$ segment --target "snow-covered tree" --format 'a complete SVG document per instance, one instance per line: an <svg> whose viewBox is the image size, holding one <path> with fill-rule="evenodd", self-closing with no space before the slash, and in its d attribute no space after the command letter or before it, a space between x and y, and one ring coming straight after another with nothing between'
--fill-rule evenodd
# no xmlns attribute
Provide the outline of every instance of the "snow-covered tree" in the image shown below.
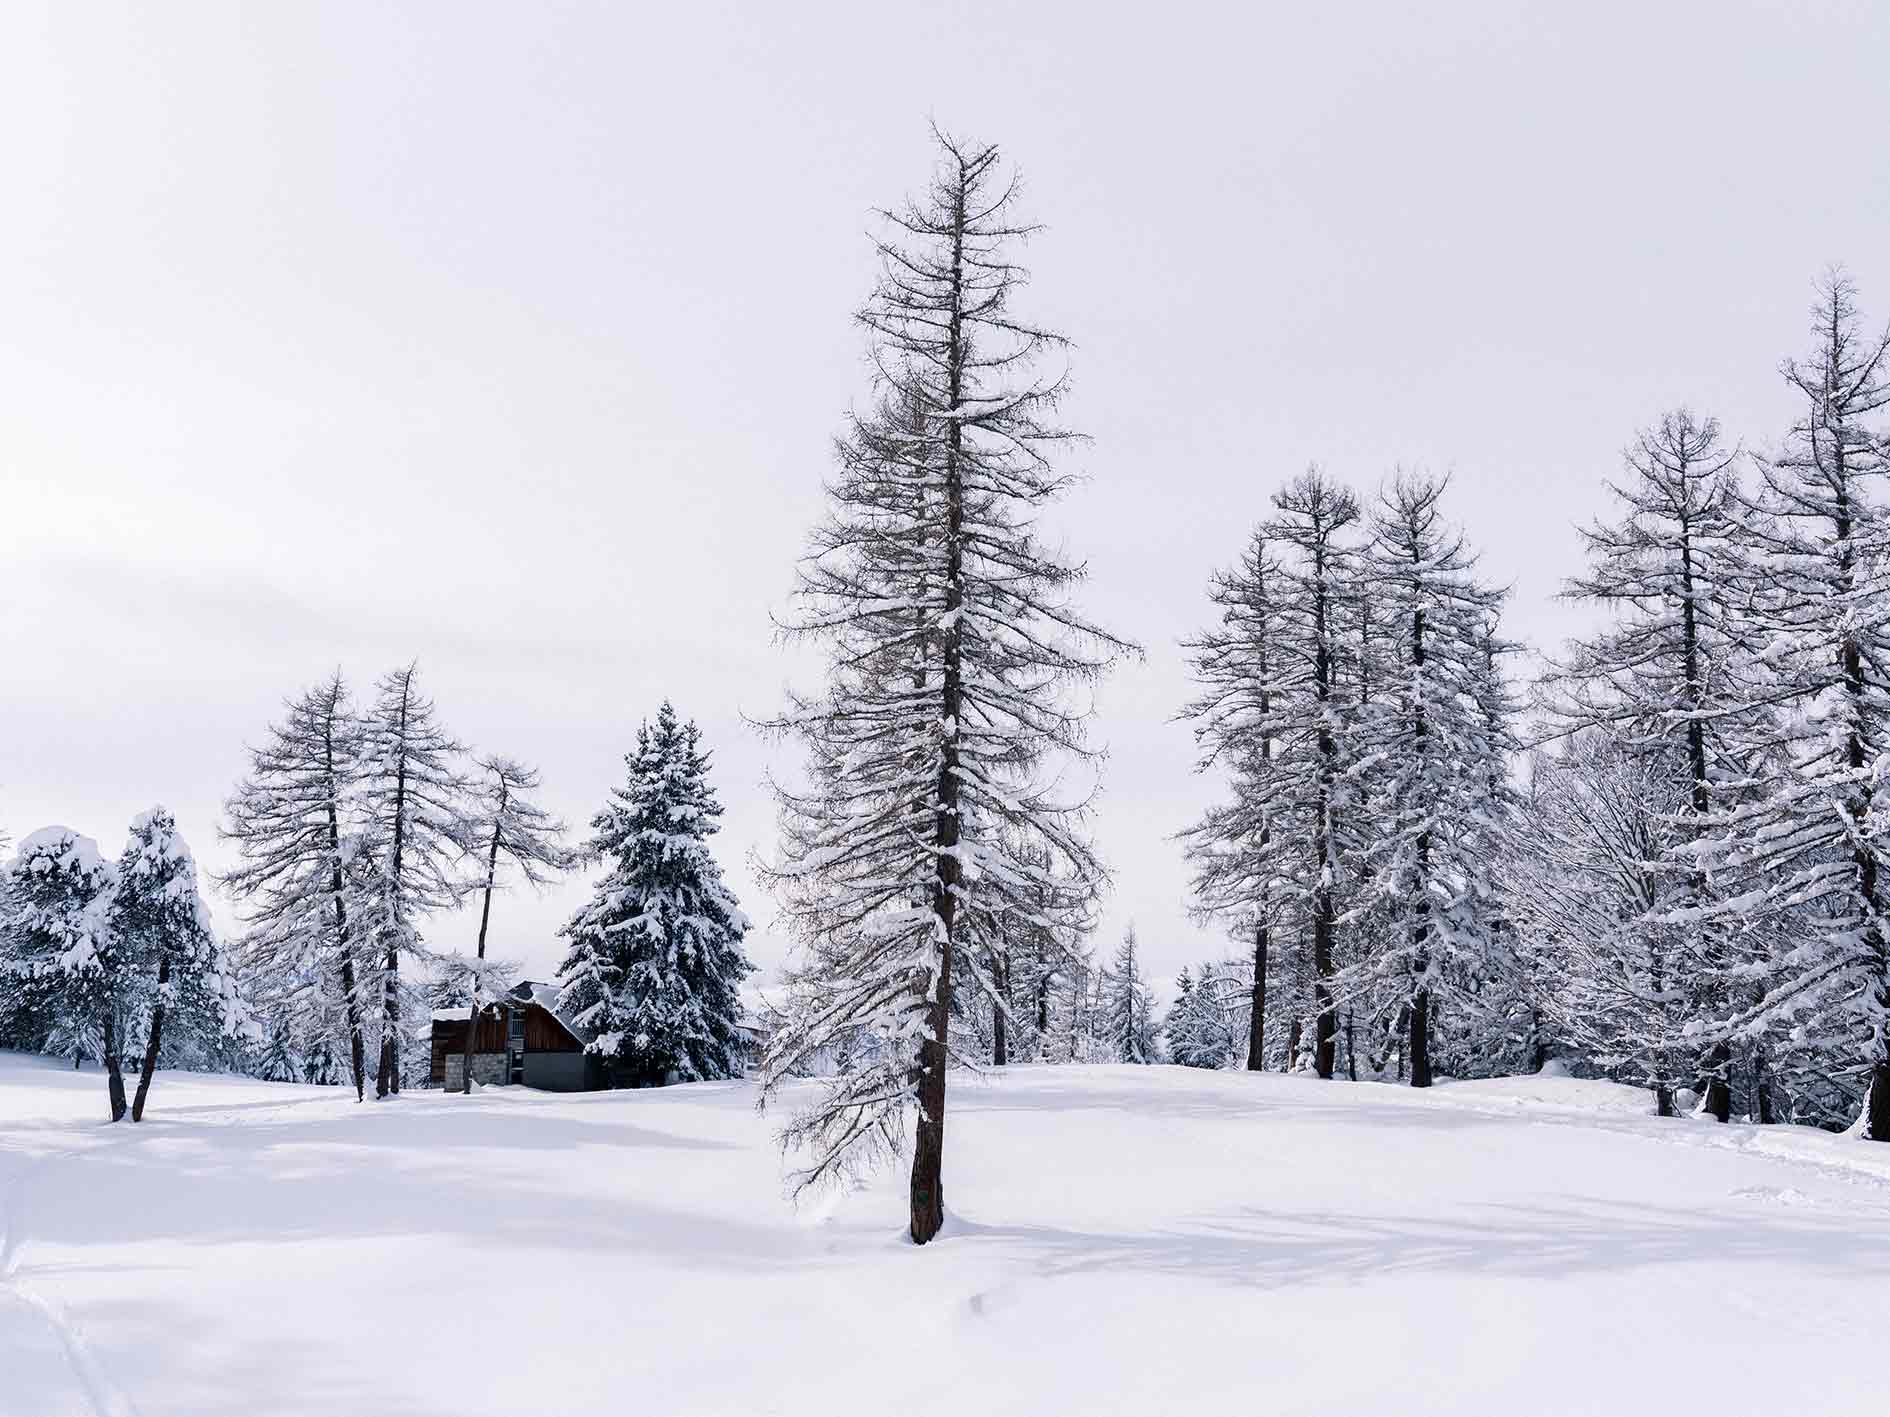
<svg viewBox="0 0 1890 1417"><path fill-rule="evenodd" d="M121 1121L127 1110L121 1058L129 1044L128 1020L135 1007L135 983L124 966L109 919L116 870L101 855L95 841L61 825L32 832L21 841L0 885L0 964L11 987L19 989L28 1010L61 1051L82 1046L105 1062L111 1121Z"/></svg>
<svg viewBox="0 0 1890 1417"><path fill-rule="evenodd" d="M653 725L642 724L635 750L626 756L627 780L593 821L588 853L609 863L590 900L560 931L571 943L560 974L574 1021L594 1034L587 1050L603 1059L617 1082L634 1086L737 1076L744 1062L739 983L754 969L742 947L748 923L707 844L718 829L722 809L708 781L710 761L694 722L680 722L672 705L665 700Z"/></svg>
<svg viewBox="0 0 1890 1417"><path fill-rule="evenodd" d="M1010 916L1086 912L1104 872L1076 824L1085 802L1069 797L1068 765L1094 757L1084 742L1090 706L1074 692L1128 647L1082 618L1068 597L1082 573L1039 540L1035 520L1069 483L1051 459L1073 437L1053 422L1065 379L1039 370L1065 343L1014 309L1025 276L1013 253L1030 229L1012 215L1017 186L1002 175L997 148L939 135L935 178L920 196L886 218L880 283L858 318L869 339L881 397L841 443L828 516L803 561L789 636L823 645L830 661L825 693L795 700L773 727L808 750L808 785L779 789L785 844L772 869L787 923L801 942L786 1023L770 1045L767 1092L835 1038L864 1029L880 1042L785 1129L784 1142L805 1151L802 1185L833 1176L904 1146L906 1116L917 1104L910 1229L915 1243L930 1241L943 1221L942 1158L952 1005L998 994L983 965ZM1055 864L1049 872L1015 849L1020 840L1040 846Z"/></svg>
<svg viewBox="0 0 1890 1417"><path fill-rule="evenodd" d="M1377 604L1391 650L1379 694L1357 714L1354 778L1367 784L1359 814L1364 862L1354 914L1376 913L1367 954L1354 973L1367 984L1387 985L1408 1028L1410 1084L1422 1088L1432 1081L1430 1014L1435 999L1473 1009L1490 966L1495 908L1489 874L1496 842L1490 830L1492 775L1499 783L1510 743L1506 724L1491 722L1479 684L1486 671L1485 632L1503 597L1475 577L1475 560L1460 534L1442 521L1440 479L1399 475L1380 494L1361 571L1364 593Z"/></svg>
<svg viewBox="0 0 1890 1417"><path fill-rule="evenodd" d="M361 863L351 798L359 769L360 731L345 681L339 671L287 702L285 719L270 728L265 744L249 751L250 770L225 803L224 839L236 847L241 862L220 880L241 911L246 927L236 951L245 994L273 1032L295 1040L296 1051L311 1057L336 1030L345 1041L357 1099L364 1098L365 1054L361 961L365 940L350 907Z"/></svg>
<svg viewBox="0 0 1890 1417"><path fill-rule="evenodd" d="M141 1121L168 1027L171 1040L207 1041L256 1033L253 1022L237 991L235 971L218 938L199 892L197 866L171 814L161 805L135 818L117 866L108 919L121 972L143 985L134 994L148 1000L142 1063L131 1107L132 1121Z"/></svg>
<svg viewBox="0 0 1890 1417"><path fill-rule="evenodd" d="M1212 1069L1230 1067L1238 1062L1248 1037L1246 1014L1253 1000L1248 984L1239 971L1224 965L1204 961L1194 971L1184 968L1176 980L1177 994L1161 1027L1171 1061L1184 1066Z"/></svg>
<svg viewBox="0 0 1890 1417"><path fill-rule="evenodd" d="M1716 421L1680 408L1638 434L1624 456L1626 478L1609 486L1621 513L1619 521L1597 521L1582 531L1591 566L1570 582L1567 594L1602 605L1612 612L1611 622L1595 636L1575 641L1546 683L1547 700L1566 729L1604 730L1617 751L1645 755L1644 778L1666 780L1675 761L1685 762L1687 791L1680 821L1644 829L1668 854L1653 866L1673 878L1660 889L1661 909L1686 917L1669 981L1692 992L1694 1020L1725 1011L1724 983L1734 963L1726 922L1714 919L1711 880L1697 858L1697 845L1714 832L1714 814L1733 804L1752 767L1738 752L1765 696L1754 688L1751 604L1758 591L1748 550L1748 523L1734 470L1739 451L1723 445ZM1720 1040L1702 1061L1707 1111L1723 1122L1729 1117L1728 1047Z"/></svg>
<svg viewBox="0 0 1890 1417"><path fill-rule="evenodd" d="M380 1001L380 1045L376 1097L399 1093L404 960L430 962L419 928L426 915L459 904L469 886L459 867L480 845L458 760L465 749L440 725L433 702L420 693L415 663L387 673L378 683L375 703L361 718L355 804L362 851L356 910L357 932L370 949L361 964L363 981L376 986Z"/></svg>
<svg viewBox="0 0 1890 1417"><path fill-rule="evenodd" d="M1728 924L1790 915L1790 947L1749 967L1764 993L1732 1020L1747 1035L1771 1030L1844 1059L1840 1077L1866 1086L1865 1132L1872 1139L1890 1141L1890 934L1884 918L1889 816L1879 783L1890 754L1890 521L1877 488L1890 468L1890 451L1876 422L1890 405L1890 332L1865 333L1850 280L1836 272L1824 281L1813 315L1814 351L1784 369L1805 410L1780 455L1763 465L1752 532L1766 591L1755 603L1766 638L1763 656L1779 711L1741 734L1736 757L1768 766L1748 801L1723 813L1717 839L1700 847L1704 864L1739 887L1715 907Z"/></svg>
<svg viewBox="0 0 1890 1417"><path fill-rule="evenodd" d="M1103 1016L1098 1027L1112 1062L1150 1064L1160 1061L1160 1043L1154 1016L1153 996L1142 971L1138 940L1133 924L1125 932L1104 978L1102 996Z"/></svg>
<svg viewBox="0 0 1890 1417"><path fill-rule="evenodd" d="M479 1018L485 1007L513 986L516 968L510 961L488 961L487 948L493 894L511 874L539 889L575 862L563 843L566 825L531 799L540 786L536 770L508 757L488 756L478 759L479 786L472 810L474 838L484 849L482 901L475 957L449 956L444 964L453 997L466 999L469 1010L462 1069L465 1092L472 1093L472 1060Z"/></svg>
<svg viewBox="0 0 1890 1417"><path fill-rule="evenodd" d="M1292 673L1280 646L1282 612L1277 599L1283 573L1262 531L1254 533L1234 570L1215 573L1209 595L1221 615L1218 626L1184 643L1200 693L1182 712L1192 723L1201 752L1198 771L1222 770L1230 780L1232 798L1211 808L1182 835L1194 875L1194 899L1200 914L1227 922L1252 944L1247 1067L1264 1068L1270 955L1290 902L1305 896L1307 853L1302 844L1306 798L1299 760L1276 757L1276 744L1291 723L1278 711L1291 704L1305 677Z"/></svg>

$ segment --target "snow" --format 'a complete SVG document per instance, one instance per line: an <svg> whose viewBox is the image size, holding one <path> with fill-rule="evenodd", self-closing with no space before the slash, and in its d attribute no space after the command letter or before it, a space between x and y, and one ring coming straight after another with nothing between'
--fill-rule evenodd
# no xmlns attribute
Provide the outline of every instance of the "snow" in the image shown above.
<svg viewBox="0 0 1890 1417"><path fill-rule="evenodd" d="M37 1417L503 1413L633 1407L683 1417L895 1410L918 1417L1051 1412L1316 1411L1512 1414L1881 1410L1870 1353L1890 1321L1890 1149L1810 1131L1651 1118L1645 1092L1552 1075L1409 1089L1158 1067L1022 1067L954 1083L946 1165L948 1228L924 1249L902 1240L902 1174L795 1209L782 1199L779 1159L748 1083L710 1083L638 1093L555 1095L502 1087L357 1106L339 1090L161 1073L143 1126L104 1126L101 1077L52 1060L0 1053L0 1411Z"/></svg>

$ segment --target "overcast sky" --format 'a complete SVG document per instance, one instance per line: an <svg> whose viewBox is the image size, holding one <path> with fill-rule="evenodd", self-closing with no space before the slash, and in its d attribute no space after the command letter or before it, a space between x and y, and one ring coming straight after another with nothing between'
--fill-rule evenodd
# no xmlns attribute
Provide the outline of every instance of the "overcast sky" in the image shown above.
<svg viewBox="0 0 1890 1417"><path fill-rule="evenodd" d="M728 815L718 851L763 932L751 951L770 970L782 956L745 857L771 844L765 748L744 725L805 672L771 638L844 411L868 390L852 313L872 282L869 216L926 178L929 120L998 143L1024 173L1035 278L1024 309L1075 339L1070 422L1094 436L1056 527L1093 572L1086 608L1149 650L1104 689L1098 733L1112 752L1096 833L1118 876L1106 937L1134 918L1158 978L1223 946L1187 922L1184 869L1170 838L1211 796L1173 713L1189 691L1175 640L1204 622L1207 573L1232 559L1274 488L1313 459L1367 491L1397 462L1453 473L1454 513L1514 595L1510 631L1547 647L1580 621L1552 599L1632 431L1679 401L1713 413L1751 447L1770 445L1793 411L1776 366L1800 348L1818 270L1848 262L1873 320L1890 313L1890 4L1097 6L1071 5L74 5L60 2L0 14L0 121L8 135L0 284L0 827L72 824L116 852L133 813L163 801L213 868L220 803L284 698L338 663L360 684L410 657L460 737L540 764L551 805L581 823L617 781L637 724L667 695L704 727ZM546 975L584 883L495 905L495 949ZM468 943L471 921L437 920L435 945Z"/></svg>

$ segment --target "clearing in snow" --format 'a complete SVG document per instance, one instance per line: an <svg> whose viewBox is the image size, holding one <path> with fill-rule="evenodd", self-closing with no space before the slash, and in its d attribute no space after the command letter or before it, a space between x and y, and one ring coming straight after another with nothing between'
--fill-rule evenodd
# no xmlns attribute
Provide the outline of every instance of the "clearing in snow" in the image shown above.
<svg viewBox="0 0 1890 1417"><path fill-rule="evenodd" d="M661 1414L932 1414L1390 1411L1464 1414L1877 1412L1883 1399L1869 1355L1890 1327L1890 1150L1801 1129L1653 1119L1645 1092L1552 1076L1450 1085L1425 1093L1304 1078L1149 1067L1015 1067L987 1078L954 1077L946 1229L930 1247L906 1242L905 1169L798 1211L782 1198L780 1161L746 1082L566 1096L506 1088L357 1105L347 1091L164 1072L141 1127L105 1125L102 1078L47 1059L0 1053L0 1409L11 1417L508 1414L545 1408Z"/></svg>

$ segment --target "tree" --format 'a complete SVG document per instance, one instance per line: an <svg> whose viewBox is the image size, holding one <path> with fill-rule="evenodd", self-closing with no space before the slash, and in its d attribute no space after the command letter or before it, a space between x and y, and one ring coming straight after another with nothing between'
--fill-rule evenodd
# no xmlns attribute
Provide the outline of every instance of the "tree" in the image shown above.
<svg viewBox="0 0 1890 1417"><path fill-rule="evenodd" d="M197 867L172 815L160 805L134 819L116 874L108 919L122 970L148 980L149 1009L142 1062L130 1114L134 1123L141 1121L169 1022L173 1034L201 1039L256 1033L236 990L234 971L218 939L198 890Z"/></svg>
<svg viewBox="0 0 1890 1417"><path fill-rule="evenodd" d="M748 924L706 843L718 829L722 808L707 780L710 761L694 722L682 723L666 699L654 725L642 724L635 751L626 756L627 780L594 819L589 853L610 863L590 900L560 931L571 943L560 974L574 1021L594 1035L586 1050L604 1059L616 1079L636 1086L737 1076L745 1052L739 984L754 969L742 948Z"/></svg>
<svg viewBox="0 0 1890 1417"><path fill-rule="evenodd" d="M1186 967L1177 978L1177 994L1162 1027L1171 1061L1184 1066L1219 1070L1237 1062L1245 1033L1245 1011L1251 1005L1245 982L1227 967L1204 961L1192 974Z"/></svg>
<svg viewBox="0 0 1890 1417"><path fill-rule="evenodd" d="M1845 1075L1866 1082L1865 1135L1890 1142L1890 941L1884 921L1885 816L1876 781L1890 744L1890 521L1872 488L1890 469L1890 451L1871 421L1890 405L1890 332L1865 335L1850 281L1837 271L1824 280L1812 318L1816 347L1807 362L1788 361L1783 370L1805 409L1779 457L1762 464L1752 534L1766 589L1754 608L1767 637L1763 658L1780 711L1747 730L1737 748L1742 759L1771 766L1753 799L1724 813L1716 839L1701 846L1701 860L1743 887L1716 906L1725 921L1789 916L1794 945L1758 963L1763 996L1731 1019L1744 1035L1785 1027L1846 1058Z"/></svg>
<svg viewBox="0 0 1890 1417"><path fill-rule="evenodd" d="M418 925L428 913L457 905L468 888L458 865L478 847L477 829L466 802L466 784L455 763L464 750L437 721L435 705L419 692L416 663L386 674L378 683L376 701L361 722L357 801L363 856L358 909L360 934L372 946L368 966L378 974L382 1018L376 1097L398 1094L403 958L427 960Z"/></svg>
<svg viewBox="0 0 1890 1417"><path fill-rule="evenodd" d="M1214 575L1209 596L1221 613L1218 627L1184 643L1201 694L1184 709L1201 749L1197 772L1223 767L1235 788L1230 802L1214 806L1182 836L1194 873L1194 898L1201 914L1230 920L1252 939L1247 1067L1257 1071L1264 1067L1270 947L1289 898L1309 893L1294 823L1304 821L1305 794L1294 759L1275 759L1276 740L1291 727L1278 711L1290 703L1297 685L1280 650L1281 611L1276 599L1283 572L1262 531L1255 531L1235 569Z"/></svg>
<svg viewBox="0 0 1890 1417"><path fill-rule="evenodd" d="M1479 682L1486 671L1484 634L1503 597L1475 580L1475 561L1459 533L1443 525L1440 503L1446 484L1434 478L1398 475L1380 494L1362 570L1366 594L1383 606L1393 646L1385 692L1358 714L1356 777L1371 783L1363 808L1364 860L1356 915L1379 909L1383 918L1360 974L1395 983L1398 1014L1408 1021L1411 1086L1426 1087L1432 1082L1430 1018L1433 999L1448 993L1460 1006L1473 1007L1490 962L1492 934L1490 788L1509 747L1507 728L1490 720Z"/></svg>
<svg viewBox="0 0 1890 1417"><path fill-rule="evenodd" d="M364 937L351 905L365 862L352 799L360 771L361 730L339 670L286 704L286 718L270 728L266 744L249 752L250 770L226 802L223 835L240 853L241 863L220 880L243 912L246 928L239 946L239 964L252 1001L276 1030L294 1033L311 1052L317 1039L337 1025L345 1032L357 1100L364 1098L365 1066L361 956Z"/></svg>
<svg viewBox="0 0 1890 1417"><path fill-rule="evenodd" d="M511 987L513 967L488 965L487 946L492 898L503 871L515 873L534 888L541 888L573 862L562 841L567 826L530 799L539 787L537 771L511 758L494 756L478 759L483 791L475 808L474 831L485 852L481 910L475 961L455 960L454 980L462 985L469 1009L462 1068L464 1090L469 1096L473 1088L472 1063L479 1021L485 1005Z"/></svg>
<svg viewBox="0 0 1890 1417"><path fill-rule="evenodd" d="M108 915L116 871L100 854L96 842L60 825L38 829L23 839L6 871L0 916L0 950L7 968L48 1033L76 1044L80 1039L104 1061L111 1121L120 1121L127 1112L121 1053L127 1042L126 1022L135 1001Z"/></svg>
<svg viewBox="0 0 1890 1417"><path fill-rule="evenodd" d="M1147 1065L1159 1061L1159 1042L1153 1015L1153 998L1141 971L1135 927L1128 926L1104 980L1104 1016L1100 1029L1113 1062Z"/></svg>
<svg viewBox="0 0 1890 1417"><path fill-rule="evenodd" d="M1621 750L1648 758L1643 774L1665 779L1677 759L1685 762L1687 793L1673 828L1651 825L1646 830L1667 852L1657 867L1673 877L1674 889L1659 890L1663 910L1684 912L1689 921L1670 969L1690 974L1695 1018L1704 1019L1723 1007L1722 985L1734 964L1725 924L1714 920L1712 884L1698 857L1699 844L1714 834L1714 813L1727 807L1751 768L1736 748L1754 714L1752 625L1745 611L1757 592L1747 552L1748 530L1734 468L1739 452L1722 445L1717 422L1680 408L1639 433L1623 457L1628 477L1610 487L1623 515L1615 522L1596 522L1582 531L1591 568L1570 582L1566 595L1603 605L1615 616L1600 634L1576 641L1545 684L1556 714L1569 729L1603 729ZM1706 1110L1722 1122L1730 1118L1729 1051L1721 1040L1704 1059Z"/></svg>
<svg viewBox="0 0 1890 1417"><path fill-rule="evenodd" d="M1001 178L998 149L938 135L939 165L926 192L886 218L881 280L858 318L869 339L881 398L841 442L829 513L802 563L789 637L821 643L830 663L825 694L795 699L771 727L806 747L809 784L777 789L785 843L769 872L802 951L790 989L790 1018L770 1044L765 1097L807 1057L860 1030L876 1040L783 1135L807 1154L801 1185L837 1176L903 1146L907 1109L917 1105L909 1229L915 1244L930 1241L943 1222L942 1158L954 988L989 1001L999 992L982 965L1007 916L1082 914L1099 889L1104 871L1077 825L1086 803L1063 796L1062 769L1095 758L1084 742L1089 706L1073 693L1131 647L1089 623L1068 600L1082 573L1037 541L1034 520L1069 484L1050 459L1073 436L1052 422L1065 380L1035 370L1066 343L1011 308L1025 276L1012 251L1031 230L1012 216L1016 185ZM1020 840L1040 846L1056 864L1049 872L1016 850Z"/></svg>
<svg viewBox="0 0 1890 1417"><path fill-rule="evenodd" d="M1347 800L1345 735L1351 716L1339 675L1343 653L1342 611L1354 600L1353 555L1342 536L1360 517L1356 497L1313 467L1273 497L1276 514L1263 528L1268 539L1296 553L1285 570L1282 600L1291 609L1282 621L1278 644L1285 667L1279 732L1273 735L1278 753L1306 765L1301 791L1304 825L1298 843L1303 862L1301 879L1310 914L1315 1068L1321 1079L1332 1077L1336 1055L1337 1014L1333 996L1334 944L1343 853L1342 816Z"/></svg>

